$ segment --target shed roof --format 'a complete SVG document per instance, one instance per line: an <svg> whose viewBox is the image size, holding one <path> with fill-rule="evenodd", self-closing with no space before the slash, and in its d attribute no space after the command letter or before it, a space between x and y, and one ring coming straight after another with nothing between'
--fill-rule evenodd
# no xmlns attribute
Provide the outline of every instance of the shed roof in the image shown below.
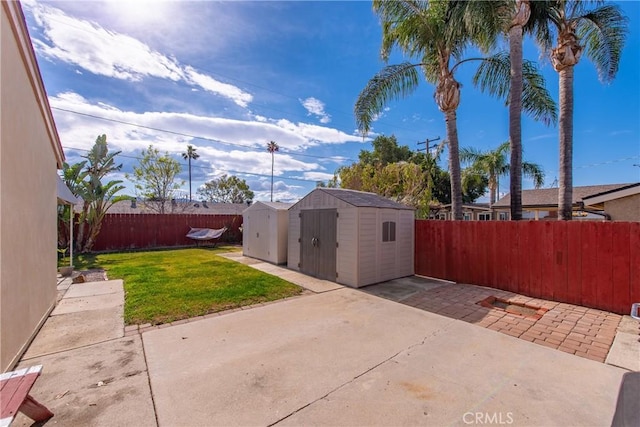
<svg viewBox="0 0 640 427"><path fill-rule="evenodd" d="M557 207L558 203L558 188L549 188L545 189L522 190L522 205L524 208L529 207ZM577 186L573 188L573 195L572 204L576 205L584 199L590 196L626 187L634 184L612 184L588 186ZM507 194L493 205L494 208L506 208L510 207L510 194Z"/></svg>
<svg viewBox="0 0 640 427"><path fill-rule="evenodd" d="M262 205L274 210L288 210L294 203L272 202L256 201L244 210L243 213L249 210L252 210L258 208Z"/></svg>
<svg viewBox="0 0 640 427"><path fill-rule="evenodd" d="M414 208L388 199L374 193L346 189L326 188L317 188L313 191L320 191L331 195L344 202L356 207L371 207L392 209L405 210L415 210Z"/></svg>

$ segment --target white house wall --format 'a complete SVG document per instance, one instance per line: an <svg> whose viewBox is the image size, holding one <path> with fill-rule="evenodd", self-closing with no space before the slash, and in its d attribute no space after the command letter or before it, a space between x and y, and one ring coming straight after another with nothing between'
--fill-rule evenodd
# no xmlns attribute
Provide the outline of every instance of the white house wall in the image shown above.
<svg viewBox="0 0 640 427"><path fill-rule="evenodd" d="M0 372L12 368L56 302L57 185L55 177L57 167L63 160L57 136L26 29L23 23L19 3L3 1L1 5L0 40L0 85L2 89L0 99L0 216L0 327Z"/></svg>

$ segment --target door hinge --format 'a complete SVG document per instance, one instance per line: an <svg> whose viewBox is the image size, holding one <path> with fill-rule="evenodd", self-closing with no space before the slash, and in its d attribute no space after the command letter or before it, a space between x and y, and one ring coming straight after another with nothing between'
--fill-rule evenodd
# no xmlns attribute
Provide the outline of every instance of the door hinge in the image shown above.
<svg viewBox="0 0 640 427"><path fill-rule="evenodd" d="M336 279L339 275L338 272L336 272Z"/></svg>
<svg viewBox="0 0 640 427"><path fill-rule="evenodd" d="M336 212L336 217L339 217L339 212Z"/></svg>
<svg viewBox="0 0 640 427"><path fill-rule="evenodd" d="M299 263L297 264L298 268L301 268L301 263Z"/></svg>
<svg viewBox="0 0 640 427"><path fill-rule="evenodd" d="M301 212L299 212L298 215L299 218L301 218Z"/></svg>
<svg viewBox="0 0 640 427"><path fill-rule="evenodd" d="M302 242L301 241L301 238L298 238L298 243Z"/></svg>
<svg viewBox="0 0 640 427"><path fill-rule="evenodd" d="M336 248L340 247L339 246L339 244L337 241L336 243Z"/></svg>

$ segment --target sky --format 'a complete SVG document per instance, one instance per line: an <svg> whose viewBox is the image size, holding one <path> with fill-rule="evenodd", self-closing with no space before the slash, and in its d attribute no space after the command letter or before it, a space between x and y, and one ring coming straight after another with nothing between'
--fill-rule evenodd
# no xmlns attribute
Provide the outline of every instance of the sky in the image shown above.
<svg viewBox="0 0 640 427"><path fill-rule="evenodd" d="M424 80L411 96L389 103L365 138L357 132L352 106L369 79L386 65L380 58L381 27L369 1L254 1L78 1L46 2L23 0L22 5L60 138L69 164L80 161L99 135L106 134L110 150L121 151L122 170L110 179L123 179L127 194L135 195L135 188L125 175L132 172L143 150L150 145L180 161L183 166L180 176L182 194L188 194L188 167L181 155L192 144L200 157L192 163L193 194L200 185L227 173L247 181L257 200L270 200L272 158L265 146L274 140L281 149L273 155L274 200L294 203L313 189L318 181L329 181L338 168L357 161L360 150L371 150L371 140L377 135L395 135L399 143L415 150L425 147L417 142L446 137L445 122L433 99L434 88ZM574 71L574 186L640 182L640 1L617 2L629 19L629 32L616 79L607 85L600 82L594 65L584 56ZM494 99L473 87L471 77L478 63L468 62L455 74L462 87L458 117L459 146L490 151L508 139L508 111L503 100ZM558 186L558 129L522 116L524 160L540 164L546 175L544 187ZM538 61L552 97L558 101L558 78L549 61L530 40L525 41L524 58ZM405 59L396 51L387 64L402 63ZM508 192L508 177L500 181L500 194ZM533 188L533 182L524 178L523 189ZM445 149L440 164L446 168L447 153Z"/></svg>

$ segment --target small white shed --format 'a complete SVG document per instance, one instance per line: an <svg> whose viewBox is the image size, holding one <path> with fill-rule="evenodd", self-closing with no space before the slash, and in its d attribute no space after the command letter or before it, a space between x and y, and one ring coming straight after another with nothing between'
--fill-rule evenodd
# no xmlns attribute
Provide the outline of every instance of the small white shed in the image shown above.
<svg viewBox="0 0 640 427"><path fill-rule="evenodd" d="M271 262L275 264L285 264L287 260L288 209L293 205L289 203L271 202L263 202L257 201L243 211L243 255Z"/></svg>
<svg viewBox="0 0 640 427"><path fill-rule="evenodd" d="M353 287L360 287L414 274L414 209L372 193L343 189L317 188L295 204L289 210L288 267L318 278L329 280Z"/></svg>

